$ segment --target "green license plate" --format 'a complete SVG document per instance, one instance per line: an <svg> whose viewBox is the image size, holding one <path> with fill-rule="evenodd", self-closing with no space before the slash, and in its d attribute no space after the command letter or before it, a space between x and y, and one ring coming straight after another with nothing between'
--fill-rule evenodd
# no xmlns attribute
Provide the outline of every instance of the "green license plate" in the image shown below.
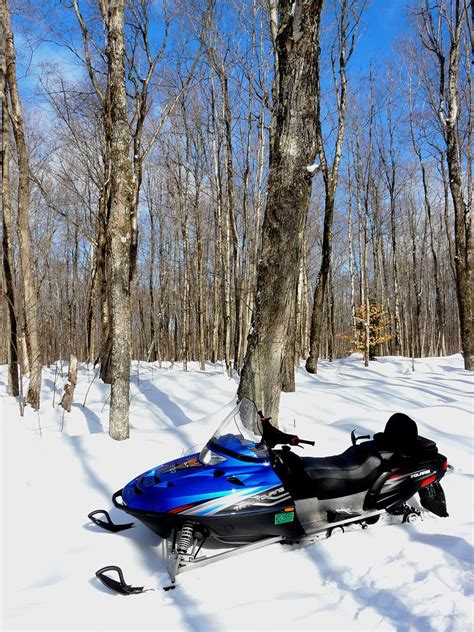
<svg viewBox="0 0 474 632"><path fill-rule="evenodd" d="M274 519L274 523L275 525L293 522L294 520L295 513L293 512L285 512L287 513L283 513L275 514Z"/></svg>

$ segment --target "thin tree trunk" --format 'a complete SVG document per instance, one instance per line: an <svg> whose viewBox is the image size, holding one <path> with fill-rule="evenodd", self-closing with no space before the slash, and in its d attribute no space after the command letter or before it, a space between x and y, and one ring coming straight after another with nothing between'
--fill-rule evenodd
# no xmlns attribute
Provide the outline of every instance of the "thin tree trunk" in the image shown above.
<svg viewBox="0 0 474 632"><path fill-rule="evenodd" d="M334 286L332 268L332 264L329 273L327 292L327 327L328 349L328 359L331 363L334 359L335 332L334 311Z"/></svg>
<svg viewBox="0 0 474 632"><path fill-rule="evenodd" d="M353 329L356 324L356 309L355 286L354 251L353 217L352 214L352 197L351 188L349 187L348 229L349 239L349 267L351 286L351 328Z"/></svg>
<svg viewBox="0 0 474 632"><path fill-rule="evenodd" d="M199 204L200 190L196 185L194 200L194 221L196 237L197 261L197 294L198 326L198 355L200 368L201 372L206 370L205 361L206 357L205 340L206 306L204 292L204 279L205 257L200 212ZM195 182L199 181L196 165Z"/></svg>
<svg viewBox="0 0 474 632"><path fill-rule="evenodd" d="M77 382L77 356L71 355L70 359L68 377L68 381L65 387L65 391L61 400L60 404L64 409L65 411L70 413L73 401L75 387Z"/></svg>
<svg viewBox="0 0 474 632"><path fill-rule="evenodd" d="M215 234L214 237L214 264L213 305L214 309L213 318L211 361L215 363L219 358L219 326L221 307L222 271L222 210L223 206L222 199L222 190L221 171L219 162L218 133L215 108L214 90L212 87L211 91L212 143L212 153L214 172L214 178L216 190L216 203L214 213Z"/></svg>
<svg viewBox="0 0 474 632"><path fill-rule="evenodd" d="M306 370L310 373L317 373L317 364L319 356L319 348L324 319L324 302L332 255L332 228L334 212L334 202L335 186L328 183L326 192L322 252L322 261L314 294L310 334L310 350L309 355L306 361Z"/></svg>
<svg viewBox="0 0 474 632"><path fill-rule="evenodd" d="M332 234L335 198L338 181L339 164L341 160L345 127L345 120L347 96L347 82L346 67L354 48L354 36L360 17L354 17L354 22L351 26L352 15L348 11L348 0L342 0L340 4L340 13L337 17L338 25L337 51L333 50L333 72L338 114L337 131L333 158L331 164L328 163L323 138L323 125L320 106L318 98L316 110L316 137L321 168L325 189L325 202L322 253L322 260L314 296L311 322L309 355L306 361L306 370L310 373L316 373L319 354L320 339L324 321L323 309L332 255ZM319 57L318 55L316 70L316 90L321 95ZM336 70L335 55L338 59L338 67L339 83L336 77Z"/></svg>
<svg viewBox="0 0 474 632"><path fill-rule="evenodd" d="M154 286L154 276L156 253L155 220L152 195L150 191L148 197L148 207L150 223L150 261L149 270L148 289L150 304L150 338L151 340L148 355L148 361L156 362L157 357L157 343L156 339L157 335L155 324L155 309Z"/></svg>

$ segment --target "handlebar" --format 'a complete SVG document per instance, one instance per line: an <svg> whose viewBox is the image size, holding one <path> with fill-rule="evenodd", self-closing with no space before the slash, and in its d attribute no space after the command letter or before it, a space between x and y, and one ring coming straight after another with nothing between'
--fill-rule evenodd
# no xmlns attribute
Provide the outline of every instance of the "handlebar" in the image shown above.
<svg viewBox="0 0 474 632"><path fill-rule="evenodd" d="M270 423L271 417L264 417L262 411L258 411L258 414L262 422L262 437L269 448L273 448L278 444L288 444L293 446L297 446L303 444L315 446L315 441L303 440L296 435L285 433L274 426Z"/></svg>

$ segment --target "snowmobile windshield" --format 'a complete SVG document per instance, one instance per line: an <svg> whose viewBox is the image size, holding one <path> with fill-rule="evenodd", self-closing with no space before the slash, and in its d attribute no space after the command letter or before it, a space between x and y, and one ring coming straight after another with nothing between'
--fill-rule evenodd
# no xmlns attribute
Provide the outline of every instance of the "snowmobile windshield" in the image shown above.
<svg viewBox="0 0 474 632"><path fill-rule="evenodd" d="M260 424L257 410L254 403L244 397L223 421L201 452L199 456L201 463L208 465L214 465L223 461L228 457L244 461L257 462L268 460L269 456L266 446L261 441Z"/></svg>

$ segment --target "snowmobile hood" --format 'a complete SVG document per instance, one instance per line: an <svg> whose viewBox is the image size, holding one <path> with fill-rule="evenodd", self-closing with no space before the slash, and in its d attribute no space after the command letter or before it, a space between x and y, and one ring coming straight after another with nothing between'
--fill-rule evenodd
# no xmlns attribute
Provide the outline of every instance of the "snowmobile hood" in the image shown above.
<svg viewBox="0 0 474 632"><path fill-rule="evenodd" d="M127 484L123 490L122 497L126 505L131 509L162 513L177 513L204 503L209 507L208 501L215 500L214 509L235 504L238 500L254 494L258 494L281 484L269 462L262 459L251 461L242 461L231 456L220 454L216 464L206 465L201 462L198 454L171 461L145 472ZM212 451L212 457L218 454Z"/></svg>

